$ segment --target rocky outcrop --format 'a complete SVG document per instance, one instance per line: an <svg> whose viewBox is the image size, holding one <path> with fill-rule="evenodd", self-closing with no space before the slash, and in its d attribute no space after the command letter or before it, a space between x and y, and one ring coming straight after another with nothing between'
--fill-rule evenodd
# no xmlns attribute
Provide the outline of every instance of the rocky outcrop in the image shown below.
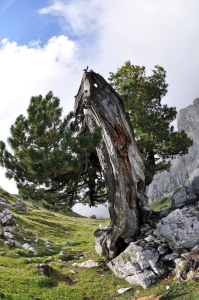
<svg viewBox="0 0 199 300"><path fill-rule="evenodd" d="M12 204L12 207L16 207L18 210L19 211L24 212L22 213L28 214L28 212L27 207L25 202L20 199L18 199L15 204Z"/></svg>
<svg viewBox="0 0 199 300"><path fill-rule="evenodd" d="M0 225L4 225L2 226L8 225L12 225L14 223L14 219L15 215L13 214L12 213L10 210L11 205L7 203L7 202L4 198L0 198Z"/></svg>
<svg viewBox="0 0 199 300"><path fill-rule="evenodd" d="M193 146L189 150L188 154L178 158L172 160L172 166L169 172L163 172L154 176L153 182L147 187L147 195L150 203L159 199L166 195L170 192L176 187L188 180L191 175L197 168L199 164L199 97L193 101L193 105L191 105L185 108L180 110L177 119L178 132L185 130L188 136L193 139Z"/></svg>
<svg viewBox="0 0 199 300"><path fill-rule="evenodd" d="M198 176L190 182L188 181L184 184L182 186L180 190L172 197L171 202L171 206L172 210L176 209L177 208L181 208L187 205L193 204L199 201L199 176Z"/></svg>
<svg viewBox="0 0 199 300"><path fill-rule="evenodd" d="M166 217L161 219L161 221L157 224L156 229L154 233L158 238L169 243L172 248L176 249L183 248L187 248L191 249L198 243L199 235L199 211L193 207L185 207L181 209L177 209L173 211Z"/></svg>
<svg viewBox="0 0 199 300"><path fill-rule="evenodd" d="M199 201L193 205L188 205L170 212L166 217L161 217L158 213L151 216L147 223L143 225L140 230L140 234L135 242L131 242L127 248L107 264L110 269L114 272L117 277L123 278L131 284L141 285L143 288L147 288L151 284L160 276L164 274L164 270L168 270L165 272L176 272L175 268L180 261L184 267L184 263L180 257L187 259L191 256L191 260L188 264L189 270L193 267L198 267L199 261L198 259L193 259L191 255L187 255L188 251L194 252L195 250L198 254L199 244ZM177 277L179 279L182 271L182 267ZM99 248L100 243L97 244Z"/></svg>

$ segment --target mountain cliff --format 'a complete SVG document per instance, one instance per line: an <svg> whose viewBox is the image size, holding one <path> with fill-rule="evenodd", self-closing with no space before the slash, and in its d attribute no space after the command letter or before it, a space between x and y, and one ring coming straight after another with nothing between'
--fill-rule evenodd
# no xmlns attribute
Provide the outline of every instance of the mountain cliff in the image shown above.
<svg viewBox="0 0 199 300"><path fill-rule="evenodd" d="M155 175L153 181L147 188L147 195L149 199L149 204L161 198L169 193L177 186L188 180L191 175L197 168L199 164L199 102L199 98L196 98L193 102L193 104L185 108L180 110L177 119L178 132L185 130L188 136L193 139L193 146L189 150L188 154L178 158L172 160L172 165L169 172L165 171L159 174Z"/></svg>

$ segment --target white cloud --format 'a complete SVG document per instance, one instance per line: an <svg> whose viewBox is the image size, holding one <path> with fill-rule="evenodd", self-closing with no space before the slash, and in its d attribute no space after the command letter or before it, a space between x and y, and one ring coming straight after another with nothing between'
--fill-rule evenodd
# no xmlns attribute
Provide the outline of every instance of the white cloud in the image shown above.
<svg viewBox="0 0 199 300"><path fill-rule="evenodd" d="M58 17L59 20L64 27L68 25L74 30L76 35L80 35L83 33L88 34L95 30L99 19L95 16L99 16L102 8L101 3L104 1L97 0L93 1L87 0L77 0L69 2L67 1L56 0L51 2L53 3L48 7L40 9L38 13L42 15L47 15L47 14Z"/></svg>
<svg viewBox="0 0 199 300"><path fill-rule="evenodd" d="M149 74L154 66L158 64L165 68L168 76L167 80L169 84L169 92L163 100L171 106L175 105L179 111L179 109L186 106L188 101L192 102L195 97L199 96L199 87L198 83L199 63L198 57L199 49L199 20L198 16L199 6L199 0L193 0L127 0L123 1L119 0L78 0L68 1L54 0L51 5L39 11L40 14L49 14L61 20L62 27L68 29L68 23L76 35L80 34L78 44L82 51L86 60L90 67L108 78L108 71L115 71L127 60L131 60L132 64L145 65Z"/></svg>
<svg viewBox="0 0 199 300"><path fill-rule="evenodd" d="M76 46L74 42L69 40L64 36L57 37L52 37L44 47L37 46L35 47L19 46L14 42L10 43L7 38L1 41L0 48L0 80L1 84L0 95L1 106L0 115L0 125L1 129L0 134L0 140L6 141L6 140L9 135L9 129L19 114L26 114L26 110L28 106L31 96L41 94L46 95L50 89L53 91L54 95L59 97L64 108L64 114L66 114L73 109L74 101L74 96L77 90L81 77L79 68L77 74L75 71L77 67L76 64ZM6 180L4 176L4 173L1 168L0 179L0 185L9 191L13 190L15 185ZM74 78L78 74L78 79Z"/></svg>

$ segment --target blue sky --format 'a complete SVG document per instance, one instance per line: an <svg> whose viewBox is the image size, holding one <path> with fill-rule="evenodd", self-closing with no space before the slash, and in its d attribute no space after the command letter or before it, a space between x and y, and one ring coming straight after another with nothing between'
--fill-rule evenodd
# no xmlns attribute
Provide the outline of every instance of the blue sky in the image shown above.
<svg viewBox="0 0 199 300"><path fill-rule="evenodd" d="M38 11L49 4L49 0L41 0L43 1L35 0L3 0L0 4L0 40L8 37L10 42L16 41L19 45L28 45L32 41L36 41L40 40L42 46L53 36L62 34L62 29L56 21L56 19L50 18L48 16L39 14Z"/></svg>
<svg viewBox="0 0 199 300"><path fill-rule="evenodd" d="M110 71L115 72L125 61L130 60L133 65L145 65L148 75L155 65L160 65L167 71L168 93L162 102L175 107L179 110L191 104L195 98L199 97L199 61L198 57L199 49L199 0L70 0L0 0L0 102L1 106L0 113L0 139L5 141L9 135L9 129L19 114L25 114L31 96L40 94L45 95L50 89L60 99L66 115L73 108L75 95L81 80L83 69L87 66L107 78ZM11 192L16 192L15 184L5 179L4 170L0 169L0 185Z"/></svg>

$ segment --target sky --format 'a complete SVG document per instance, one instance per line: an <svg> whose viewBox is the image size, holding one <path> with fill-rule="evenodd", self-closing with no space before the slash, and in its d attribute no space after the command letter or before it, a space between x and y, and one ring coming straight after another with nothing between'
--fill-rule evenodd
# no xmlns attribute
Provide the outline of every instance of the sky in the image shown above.
<svg viewBox="0 0 199 300"><path fill-rule="evenodd" d="M9 135L9 130L18 115L25 114L31 97L41 94L44 96L51 90L55 96L60 98L65 115L73 109L74 101L84 70L87 66L107 79L110 72L115 72L129 59L133 65L145 66L148 76L156 64L162 66L167 72L168 93L162 100L163 104L176 107L177 111L191 104L195 98L199 97L199 20L198 16L199 6L199 0L63 0L0 0L0 136L0 140L6 141ZM0 167L0 186L11 193L17 193L15 182L6 180L4 170Z"/></svg>

